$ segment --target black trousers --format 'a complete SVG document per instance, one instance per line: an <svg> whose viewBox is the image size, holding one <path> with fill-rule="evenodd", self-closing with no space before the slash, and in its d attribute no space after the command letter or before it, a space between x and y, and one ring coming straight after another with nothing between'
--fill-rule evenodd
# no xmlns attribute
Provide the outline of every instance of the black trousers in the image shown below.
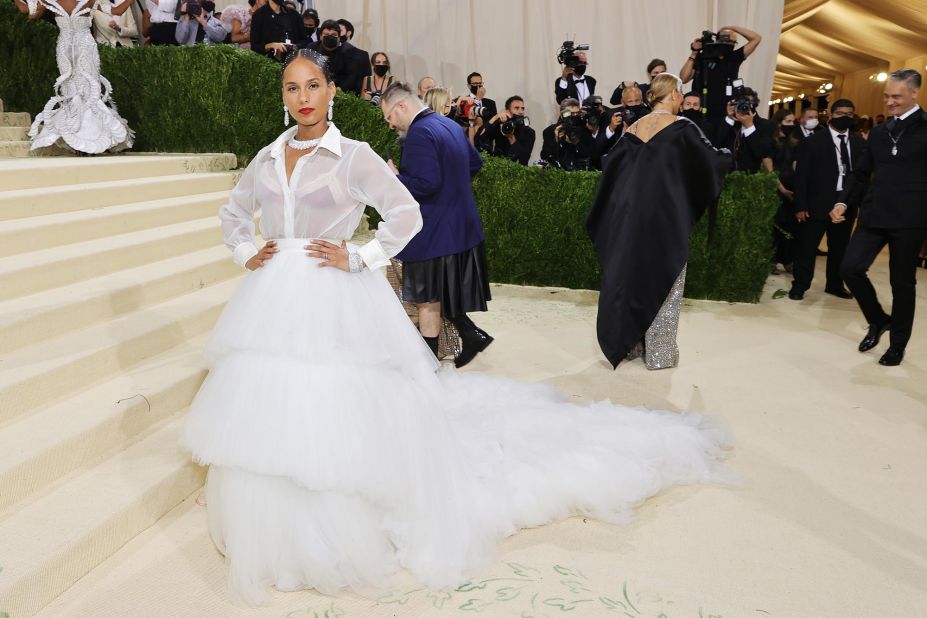
<svg viewBox="0 0 927 618"><path fill-rule="evenodd" d="M826 233L828 250L825 290L841 290L844 286L844 279L841 273L841 265L849 243L855 217L855 213L848 213L845 222L835 223L829 220L809 219L799 224L797 230L797 247L793 267L793 288L803 292L809 289L813 280L818 247L822 238Z"/></svg>
<svg viewBox="0 0 927 618"><path fill-rule="evenodd" d="M891 321L891 347L904 349L910 339L915 311L915 293L917 260L922 242L927 238L927 228L882 229L859 226L853 235L846 252L842 267L842 275L850 290L854 295L869 325ZM885 312L867 275L867 271L887 243L890 253L889 262L890 280L893 298L891 316Z"/></svg>
<svg viewBox="0 0 927 618"><path fill-rule="evenodd" d="M154 23L150 24L149 35L150 45L177 45L175 33L177 24L173 22L164 22L160 23Z"/></svg>

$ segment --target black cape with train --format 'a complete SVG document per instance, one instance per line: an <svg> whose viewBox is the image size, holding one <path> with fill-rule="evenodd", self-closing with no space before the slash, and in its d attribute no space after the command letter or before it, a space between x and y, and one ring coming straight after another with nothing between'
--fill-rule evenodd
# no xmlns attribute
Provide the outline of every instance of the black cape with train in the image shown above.
<svg viewBox="0 0 927 618"><path fill-rule="evenodd" d="M690 233L703 213L716 205L726 172L730 169L730 152L713 148L698 127L688 119L679 119L645 142L626 132L603 160L603 172L586 225L602 268L597 327L599 344L607 359L616 367L641 338L656 316L687 260Z"/></svg>

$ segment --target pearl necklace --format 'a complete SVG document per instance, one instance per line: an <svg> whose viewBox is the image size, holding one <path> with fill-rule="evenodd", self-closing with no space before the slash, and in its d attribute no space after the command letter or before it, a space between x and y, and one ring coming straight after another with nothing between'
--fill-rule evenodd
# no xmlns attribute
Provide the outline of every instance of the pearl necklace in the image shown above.
<svg viewBox="0 0 927 618"><path fill-rule="evenodd" d="M662 110L654 110L650 113L653 114L673 115L675 115L668 111Z"/></svg>
<svg viewBox="0 0 927 618"><path fill-rule="evenodd" d="M301 141L296 139L295 135L289 139L287 143L290 147L296 150L307 150L316 147L321 142L321 138L319 138Z"/></svg>

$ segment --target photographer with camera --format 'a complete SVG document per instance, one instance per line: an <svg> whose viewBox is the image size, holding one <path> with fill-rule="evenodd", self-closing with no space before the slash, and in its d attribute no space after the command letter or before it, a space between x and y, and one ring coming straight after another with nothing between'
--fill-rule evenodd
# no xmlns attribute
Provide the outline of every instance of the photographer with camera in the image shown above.
<svg viewBox="0 0 927 618"><path fill-rule="evenodd" d="M379 102L382 95L386 88L393 83L394 79L390 72L390 62L388 57L385 52L375 52L372 57L372 75L368 76L364 78L361 97L369 101L375 106L379 106Z"/></svg>
<svg viewBox="0 0 927 618"><path fill-rule="evenodd" d="M702 36L694 40L690 46L692 52L679 73L684 84L693 81L693 90L702 96L702 104L706 109L706 116L711 119L723 119L726 114L726 105L733 95L733 83L738 77L741 64L753 53L763 38L760 34L739 26L727 26L714 33L710 31L703 31ZM747 39L746 45L735 49L738 33Z"/></svg>
<svg viewBox="0 0 927 618"><path fill-rule="evenodd" d="M495 101L486 97L486 88L482 76L477 72L473 72L467 76L469 94L459 97L454 103L454 119L467 131L470 142L479 150L487 152L491 149L484 136L484 128L489 119L497 115L497 107Z"/></svg>
<svg viewBox="0 0 927 618"><path fill-rule="evenodd" d="M757 172L762 168L772 171L772 160L774 153L774 140L775 126L772 122L757 115L758 97L753 89L743 86L742 80L734 80L732 88L733 97L727 104L727 114L721 122L708 120L709 137L716 148L728 148L733 154L733 171Z"/></svg>
<svg viewBox="0 0 927 618"><path fill-rule="evenodd" d="M588 60L585 51L589 49L589 44L578 44L574 46L573 41L565 41L558 52L557 60L563 67L562 75L555 81L554 90L557 103L561 104L564 99L569 98L581 101L595 94L596 82L595 78L586 74Z"/></svg>
<svg viewBox="0 0 927 618"><path fill-rule="evenodd" d="M622 100L624 89L632 87L636 87L640 89L642 96L645 97L650 83L658 75L667 71L666 62L661 59L655 58L648 63L647 72L650 82L645 84L640 84L632 80L626 80L620 83L613 92L610 101L611 105L618 105Z"/></svg>
<svg viewBox="0 0 927 618"><path fill-rule="evenodd" d="M560 108L560 118L557 123L549 126L543 131L543 144L541 154L541 158L547 165L566 170L586 170L593 169L593 160L595 153L595 144L586 122L585 114L576 99L566 98L561 101Z"/></svg>
<svg viewBox="0 0 927 618"><path fill-rule="evenodd" d="M228 34L220 20L214 17L215 3L211 0L189 0L181 5L180 13L175 32L175 37L179 45L193 45L200 42L210 45L225 43Z"/></svg>
<svg viewBox="0 0 927 618"><path fill-rule="evenodd" d="M483 137L483 141L488 147L488 152L493 155L508 158L523 165L527 165L535 143L536 135L534 129L529 126L529 122L525 112L525 103L522 97L515 95L506 100L505 111L494 116L488 121Z"/></svg>
<svg viewBox="0 0 927 618"><path fill-rule="evenodd" d="M254 12L251 25L251 50L282 62L287 54L297 48L305 47L308 43L308 38L302 17L298 12L284 6L281 0L267 0L266 4Z"/></svg>

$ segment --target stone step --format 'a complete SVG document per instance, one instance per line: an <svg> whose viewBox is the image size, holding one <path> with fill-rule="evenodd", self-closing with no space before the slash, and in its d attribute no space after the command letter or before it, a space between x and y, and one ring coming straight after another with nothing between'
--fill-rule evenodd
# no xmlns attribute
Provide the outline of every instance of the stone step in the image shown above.
<svg viewBox="0 0 927 618"><path fill-rule="evenodd" d="M234 184L235 175L228 172L213 173L180 174L147 178L116 180L13 190L0 192L0 221L104 207L126 203L128 195L139 201L148 201L230 190Z"/></svg>
<svg viewBox="0 0 927 618"><path fill-rule="evenodd" d="M239 284L238 280L229 280L192 293L141 309L114 319L18 350L4 357L0 377L0 428L45 406L53 404L142 363L147 359L164 352L210 330L228 299Z"/></svg>
<svg viewBox="0 0 927 618"><path fill-rule="evenodd" d="M90 470L53 487L48 493L0 520L0 545L3 549L3 570L0 574L0 607L10 616L32 616L133 538L154 524L165 514L203 485L205 469L194 465L178 445L183 418L171 420L134 445Z"/></svg>
<svg viewBox="0 0 927 618"><path fill-rule="evenodd" d="M204 194L178 197L47 215L0 221L0 258L12 255L122 234L191 220L215 217L220 207L228 198L228 190Z"/></svg>
<svg viewBox="0 0 927 618"><path fill-rule="evenodd" d="M4 158L8 157L17 158L31 158L31 150L30 152L31 142L27 141L0 141L0 162Z"/></svg>
<svg viewBox="0 0 927 618"><path fill-rule="evenodd" d="M75 156L0 161L0 185L4 190L39 189L54 186L167 176L189 173L221 172L235 169L238 163L233 154L210 154L172 155L164 154L132 153L134 154L102 155L90 157L79 157Z"/></svg>
<svg viewBox="0 0 927 618"><path fill-rule="evenodd" d="M94 240L81 242L0 258L0 301L11 299L67 285L174 256L222 244L222 233L215 216L196 220Z"/></svg>
<svg viewBox="0 0 927 618"><path fill-rule="evenodd" d="M202 360L202 350L206 340L205 335L184 343L162 354L146 360L140 366L57 404L38 411L3 429L3 440L18 447L0 451L0 513L23 506L23 502L67 475L90 468L134 443L144 432L188 407L206 375Z"/></svg>
<svg viewBox="0 0 927 618"><path fill-rule="evenodd" d="M218 245L209 248L146 264L31 295L0 302L0 355L129 313L240 275L244 272L231 258L231 254L225 246Z"/></svg>
<svg viewBox="0 0 927 618"><path fill-rule="evenodd" d="M0 126L0 142L17 141L28 141L28 127L6 127Z"/></svg>
<svg viewBox="0 0 927 618"><path fill-rule="evenodd" d="M30 114L23 112L0 112L0 127L30 127L32 122Z"/></svg>

